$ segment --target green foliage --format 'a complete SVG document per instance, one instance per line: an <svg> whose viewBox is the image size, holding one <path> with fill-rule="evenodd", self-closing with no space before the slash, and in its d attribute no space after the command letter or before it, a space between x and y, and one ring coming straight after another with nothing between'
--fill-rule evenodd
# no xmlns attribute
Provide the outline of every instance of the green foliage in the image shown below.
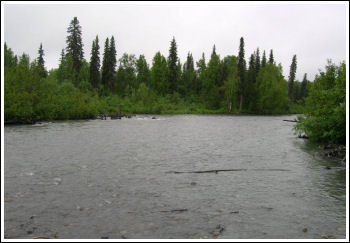
<svg viewBox="0 0 350 243"><path fill-rule="evenodd" d="M315 78L314 83L309 91L309 95L306 99L305 113L305 117L299 119L296 129L299 133L304 132L313 141L325 143L336 143L345 144L346 138L346 66L344 62L337 66L333 62L329 61L326 67L326 71L322 72Z"/></svg>
<svg viewBox="0 0 350 243"><path fill-rule="evenodd" d="M148 86L150 86L150 70L144 55L140 55L136 62L136 83L139 84L143 83L147 85Z"/></svg>
<svg viewBox="0 0 350 243"><path fill-rule="evenodd" d="M159 95L163 95L167 94L170 87L170 84L167 79L168 71L167 63L165 57L159 52L157 52L154 57L153 60L153 64L151 70L151 88Z"/></svg>
<svg viewBox="0 0 350 243"><path fill-rule="evenodd" d="M119 60L120 64L118 69L117 72L115 84L116 90L119 95L123 96L130 95L132 91L135 91L138 87L138 85L136 77L136 60L135 55L129 55L125 53L124 53L122 57Z"/></svg>
<svg viewBox="0 0 350 243"><path fill-rule="evenodd" d="M237 58L234 56L230 56L229 61L228 71L228 75L224 82L223 88L225 96L225 102L227 109L227 110L230 114L232 111L236 111L238 108L238 98L237 100L238 94L238 90L239 80L238 69Z"/></svg>
<svg viewBox="0 0 350 243"><path fill-rule="evenodd" d="M290 78L293 82L292 102L288 102L288 85L282 74L282 65L275 66L272 49L267 63L265 50L261 61L259 48L250 57L248 70L246 66L243 36L240 40L238 56L228 55L221 60L214 45L210 60L206 63L204 53L199 61L195 63L192 54L188 53L185 63L182 66L177 55L177 46L174 38L172 39L167 60L159 51L153 56L152 67L148 66L145 56L141 55L136 59L135 55L125 53L119 60L119 65L116 72L116 53L114 37L106 39L101 67L100 62L98 37L93 41L90 62L83 59L83 55L81 39L81 28L78 21L75 17L68 29L67 48L62 50L58 69L53 69L48 73L45 69L44 52L41 44L38 52L38 56L32 63L26 53L17 58L5 42L4 55L5 79L5 121L25 121L67 119L78 119L93 118L99 113L105 113L119 111L134 113L176 114L183 113L227 113L238 112L266 114L299 113L304 112L304 102L309 93L313 93L318 98L326 95L318 91L320 86L329 88L334 86L332 73L339 73L336 68L329 67L326 73L321 75L315 85L307 80L306 74L302 83L295 81L296 59L294 55ZM333 108L329 107L333 112L329 117L330 123L326 126L333 126L342 119L344 104ZM337 136L340 127L336 132L332 131L326 136ZM316 97L305 102L311 107ZM303 124L309 124L307 119Z"/></svg>
<svg viewBox="0 0 350 243"><path fill-rule="evenodd" d="M220 108L220 103L219 84L222 78L222 68L220 60L220 58L216 53L215 49L215 45L214 45L212 53L211 58L206 69L206 73L205 78L202 82L201 99L208 109L216 109Z"/></svg>
<svg viewBox="0 0 350 243"><path fill-rule="evenodd" d="M261 69L257 77L257 81L255 87L257 91L257 105L256 103L257 112L263 114L281 114L285 113L288 109L287 87L287 83L284 79L280 71L276 66L271 64L267 64L264 68Z"/></svg>

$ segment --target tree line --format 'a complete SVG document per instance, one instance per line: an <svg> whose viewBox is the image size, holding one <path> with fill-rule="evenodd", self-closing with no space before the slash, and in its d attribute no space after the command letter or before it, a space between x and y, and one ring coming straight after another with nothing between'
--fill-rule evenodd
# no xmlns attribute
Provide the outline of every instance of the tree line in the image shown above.
<svg viewBox="0 0 350 243"><path fill-rule="evenodd" d="M137 56L125 53L118 59L114 35L104 41L103 54L98 36L93 40L89 62L84 57L82 34L82 27L75 16L67 28L66 48L61 51L58 68L47 71L45 67L44 52L41 43L38 52L38 57L31 62L28 55L24 54L18 57L5 45L5 120L42 119L67 119L95 117L99 113L108 112L121 109L127 112L144 113L233 113L280 114L302 112L303 105L312 85L305 74L302 82L295 80L297 65L296 54L292 59L288 81L282 75L282 64L276 64L272 48L268 54L268 59L265 50L261 53L258 47L250 56L247 64L244 47L244 38L241 37L237 56L229 55L222 58L217 54L215 44L208 61L203 53L201 57L196 63L190 51L182 65L177 53L177 44L174 36L170 43L169 53L167 57L158 51L154 56L151 65L148 64L144 55Z"/></svg>

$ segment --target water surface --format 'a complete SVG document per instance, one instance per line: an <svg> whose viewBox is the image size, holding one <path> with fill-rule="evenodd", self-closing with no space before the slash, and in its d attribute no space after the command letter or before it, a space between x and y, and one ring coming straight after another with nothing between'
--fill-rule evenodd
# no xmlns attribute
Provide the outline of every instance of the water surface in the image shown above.
<svg viewBox="0 0 350 243"><path fill-rule="evenodd" d="M5 238L33 238L37 237L62 238L213 238L282 239L334 237L345 238L346 206L345 166L323 158L319 149L306 140L297 138L292 129L295 123L283 122L296 116L243 116L191 115L157 116L156 120L148 116L139 115L131 119L71 121L45 123L33 125L5 126L4 164ZM215 173L173 173L173 172L237 169L237 171L227 171ZM327 165L333 169L327 170Z"/></svg>

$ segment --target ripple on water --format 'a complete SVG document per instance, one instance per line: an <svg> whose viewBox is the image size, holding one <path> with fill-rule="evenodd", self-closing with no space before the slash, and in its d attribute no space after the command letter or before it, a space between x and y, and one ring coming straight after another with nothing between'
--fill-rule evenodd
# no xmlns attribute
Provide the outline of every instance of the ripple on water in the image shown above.
<svg viewBox="0 0 350 243"><path fill-rule="evenodd" d="M345 238L345 227L346 177L342 165L336 165L332 171L323 169L331 163L318 155L318 149L309 145L307 141L297 139L290 125L282 122L283 119L291 119L295 116L235 116L177 115L169 116L157 115L155 120L145 114L128 119L53 122L47 124L16 126L5 126L4 174L5 190L5 233L8 238L32 238L36 233L51 237L56 231L59 238L191 238L319 238L323 235ZM31 215L36 215L34 235L29 235L17 225L25 224ZM168 171L186 171L229 170L244 169L214 173L193 173L175 174ZM225 229L213 236L218 225Z"/></svg>

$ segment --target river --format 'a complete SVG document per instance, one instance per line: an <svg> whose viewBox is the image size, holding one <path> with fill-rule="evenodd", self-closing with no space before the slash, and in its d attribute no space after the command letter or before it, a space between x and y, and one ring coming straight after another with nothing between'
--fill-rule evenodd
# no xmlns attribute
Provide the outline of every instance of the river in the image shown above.
<svg viewBox="0 0 350 243"><path fill-rule="evenodd" d="M321 156L322 150L305 139L297 138L292 129L295 124L282 119L294 119L296 116L260 116L194 115L157 115L155 119L147 115L138 115L130 119L112 120L89 120L46 122L33 125L17 125L5 126L4 145L4 227L5 239L39 238L100 239L124 238L141 239L175 238L179 239L204 238L233 239L295 239L346 238L346 175L345 166ZM191 173L211 170L229 170L204 173Z"/></svg>

